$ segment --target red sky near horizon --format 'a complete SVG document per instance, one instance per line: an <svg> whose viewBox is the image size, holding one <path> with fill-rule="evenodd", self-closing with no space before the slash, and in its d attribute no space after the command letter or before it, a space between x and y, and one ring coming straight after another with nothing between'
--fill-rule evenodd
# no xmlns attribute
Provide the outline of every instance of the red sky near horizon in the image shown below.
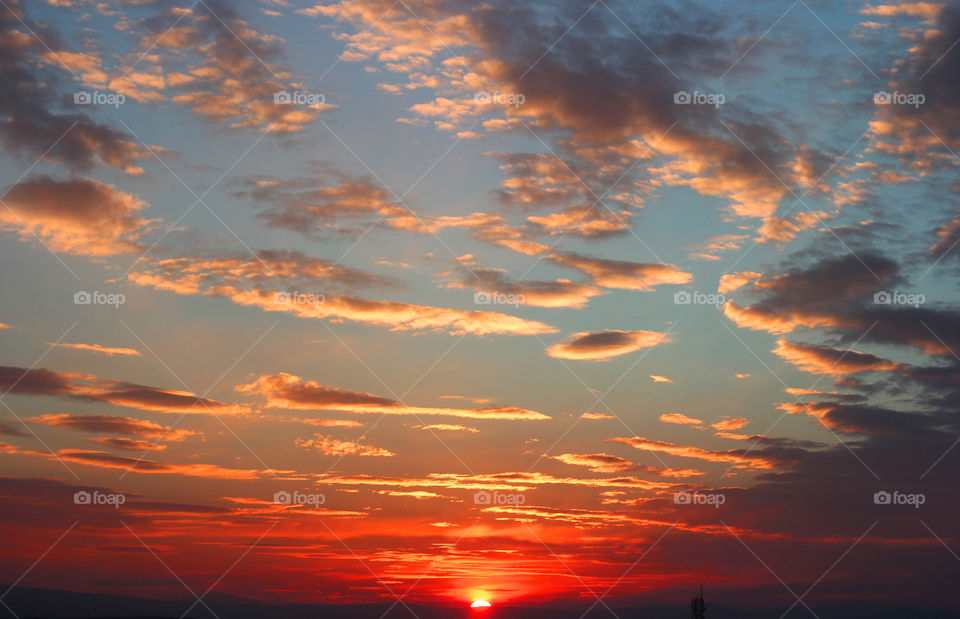
<svg viewBox="0 0 960 619"><path fill-rule="evenodd" d="M714 602L800 608L851 600L910 607L936 606L960 570L955 479L960 472L960 360L958 163L960 159L960 6L938 2L779 3L471 2L440 0L116 2L18 0L0 8L2 191L0 198L0 492L5 538L0 585L191 600L209 591L270 601L560 604L597 607L686 602L702 582Z"/></svg>

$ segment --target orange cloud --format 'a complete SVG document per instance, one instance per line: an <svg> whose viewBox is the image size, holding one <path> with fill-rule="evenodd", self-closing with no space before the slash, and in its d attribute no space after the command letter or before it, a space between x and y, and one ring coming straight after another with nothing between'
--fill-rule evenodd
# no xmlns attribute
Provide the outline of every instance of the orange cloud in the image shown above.
<svg viewBox="0 0 960 619"><path fill-rule="evenodd" d="M587 412L580 416L584 419L595 420L604 420L615 419L615 417L611 415L600 413L595 413Z"/></svg>
<svg viewBox="0 0 960 619"><path fill-rule="evenodd" d="M759 228L757 242L763 243L772 242L787 243L793 240L801 232L822 223L826 219L830 217L829 213L823 211L813 212L803 211L787 217L769 217L765 218L761 227Z"/></svg>
<svg viewBox="0 0 960 619"><path fill-rule="evenodd" d="M763 469L772 468L772 464L760 456L743 455L740 451L735 450L727 451L713 451L691 446L683 446L661 441L652 440L641 437L632 437L628 438L618 437L607 440L625 444L640 450L659 452L667 454L710 462L729 463Z"/></svg>
<svg viewBox="0 0 960 619"><path fill-rule="evenodd" d="M624 476L608 478L591 478L559 477L537 472L503 472L505 473L483 474L434 473L418 478L407 478L367 475L321 475L316 480L317 485L330 485L421 488L441 487L451 490L505 490L523 492L541 486L559 486L661 490L675 488L676 484L644 480L630 476Z"/></svg>
<svg viewBox="0 0 960 619"><path fill-rule="evenodd" d="M225 297L240 305L258 307L266 311L287 312L303 318L345 320L385 326L397 331L446 331L454 335L465 334L481 335L498 334L529 335L549 333L557 331L548 325L493 311L465 310L365 299L352 296L311 291L302 294L281 290L266 290L259 288L261 279L272 275L268 262L265 266L254 260L243 261L227 270L218 261L213 269L202 259L197 267L190 266L190 259L179 258L172 262L148 263L139 270L127 275L134 284L172 291L178 294L195 294ZM370 282L378 280L356 271L330 265L330 271L303 278L308 281L348 285L354 281Z"/></svg>
<svg viewBox="0 0 960 619"><path fill-rule="evenodd" d="M392 227L404 229L417 223L418 219L415 213L397 201L391 192L368 178L356 177L333 171L325 171L319 180L311 178L280 182L256 180L247 183L248 189L240 195L248 195L259 204L269 205L257 215L271 227L286 229L311 236L327 231L338 232L357 232L381 218ZM367 220L358 227L344 227L344 220L355 221L362 219Z"/></svg>
<svg viewBox="0 0 960 619"><path fill-rule="evenodd" d="M201 397L188 392L158 388L120 381L99 378L93 375L60 373L40 368L32 369L0 366L0 389L5 388L14 393L68 397L89 401L94 401L143 410L168 413L184 413L241 414L249 411L248 407L232 405Z"/></svg>
<svg viewBox="0 0 960 619"><path fill-rule="evenodd" d="M479 431L477 428L455 424L430 424L428 425L413 426L416 428L427 430L452 431L463 431L473 433L478 433Z"/></svg>
<svg viewBox="0 0 960 619"><path fill-rule="evenodd" d="M683 425L691 425L698 426L703 425L703 421L680 413L668 413L660 415L659 420L662 422Z"/></svg>
<svg viewBox="0 0 960 619"><path fill-rule="evenodd" d="M652 290L657 286L665 284L684 284L692 281L692 274L683 271L671 264L641 263L593 258L571 253L550 254L549 259L559 265L579 270L591 277L596 285L608 288L647 291Z"/></svg>
<svg viewBox="0 0 960 619"><path fill-rule="evenodd" d="M71 343L64 343L48 343L49 346L68 348L79 350L85 350L105 354L109 356L117 355L134 356L141 356L140 352L134 349L118 347L107 347L95 344Z"/></svg>
<svg viewBox="0 0 960 619"><path fill-rule="evenodd" d="M179 441L195 434L194 432L168 427L149 421L126 417L102 415L48 414L42 416L28 419L29 422L54 427L61 427L88 433L108 433L129 435L147 439L153 439L163 437L165 441Z"/></svg>
<svg viewBox="0 0 960 619"><path fill-rule="evenodd" d="M603 453L593 454L573 454L567 453L551 457L563 463L572 465L588 467L592 472L605 473L618 473L630 470L636 467L635 463L620 457Z"/></svg>
<svg viewBox="0 0 960 619"><path fill-rule="evenodd" d="M793 343L783 339L779 339L775 348L772 352L806 372L837 376L868 371L896 371L901 369L901 365L874 355L850 350L840 350L825 346L818 346Z"/></svg>
<svg viewBox="0 0 960 619"><path fill-rule="evenodd" d="M710 260L720 260L718 254L735 249L739 248L747 236L743 235L727 234L729 235L715 235L708 238L705 242L692 247L693 251L690 255L691 258L696 258Z"/></svg>
<svg viewBox="0 0 960 619"><path fill-rule="evenodd" d="M490 295L505 295L515 299L518 304L539 307L557 308L564 307L581 308L593 297L604 294L597 286L566 280L540 281L517 281L509 278L502 270L473 268L464 270L461 279L450 284L451 288L469 288Z"/></svg>
<svg viewBox="0 0 960 619"><path fill-rule="evenodd" d="M721 420L710 425L714 428L714 429L724 431L736 430L746 426L749 422L745 417L736 417Z"/></svg>
<svg viewBox="0 0 960 619"><path fill-rule="evenodd" d="M143 220L137 215L147 204L136 196L119 191L113 186L92 179L58 180L43 176L15 184L9 189L3 200L8 208L0 209L0 228L16 232L22 240L39 239L53 251L88 256L106 256L137 251L141 246L137 241L157 220Z"/></svg>
<svg viewBox="0 0 960 619"><path fill-rule="evenodd" d="M556 358L576 360L599 361L606 361L613 357L618 356L665 343L670 341L669 335L663 333L648 331L627 331L607 330L609 331L576 333L567 341L552 345L547 350L547 355Z"/></svg>
<svg viewBox="0 0 960 619"><path fill-rule="evenodd" d="M769 310L759 306L742 307L729 300L724 307L724 315L730 319L739 326L757 330L767 331L776 334L788 333L801 326L810 328L825 327L838 327L842 326L840 318L824 313L806 310L800 308L783 311Z"/></svg>
<svg viewBox="0 0 960 619"><path fill-rule="evenodd" d="M216 479L249 480L257 479L267 476L265 471L253 469L233 469L211 464L176 464L109 454L105 452L69 449L58 451L56 455L62 460L95 467L129 470L133 472L148 474L167 474ZM269 476L288 474L291 471L274 471ZM45 453L35 452L39 455L51 456Z"/></svg>
<svg viewBox="0 0 960 619"><path fill-rule="evenodd" d="M860 13L867 15L887 17L892 17L902 15L920 17L924 17L930 19L934 18L938 15L945 5L941 3L921 2L907 2L899 4L888 4L872 5L868 4L860 10Z"/></svg>
<svg viewBox="0 0 960 619"><path fill-rule="evenodd" d="M132 439L120 437L99 437L92 440L103 445L117 449L141 452L152 451L163 451L168 447L164 444L158 444L152 441L139 439Z"/></svg>
<svg viewBox="0 0 960 619"><path fill-rule="evenodd" d="M358 456L391 457L397 455L388 450L356 442L340 440L327 435L317 434L313 438L305 440L297 440L295 446L315 449L325 455L345 456L347 455Z"/></svg>
<svg viewBox="0 0 960 619"><path fill-rule="evenodd" d="M249 384L236 386L236 391L250 395L260 395L266 397L266 407L294 410L329 410L368 414L403 415L427 415L496 420L544 420L550 417L538 412L512 407L499 407L472 409L442 408L409 406L392 399L369 394L326 387L316 382L286 373L281 373L274 375L262 375Z"/></svg>
<svg viewBox="0 0 960 619"><path fill-rule="evenodd" d="M290 71L275 61L283 57L282 38L263 32L237 16L232 6L222 3L217 4L216 13L203 2L190 9L172 9L139 23L146 30L140 43L147 52L144 64L154 62L160 75L154 80L139 80L139 90L127 91L134 98L162 98L158 90L166 85L174 89L170 100L190 107L195 114L219 122L228 122L231 127L252 129L280 134L297 132L314 121L319 114L338 107L327 102L323 93L308 92ZM130 89L131 74L111 83L118 88ZM287 99L277 98L279 92L291 95ZM169 28L170 19L176 19L177 27Z"/></svg>
<svg viewBox="0 0 960 619"><path fill-rule="evenodd" d="M718 287L718 293L723 294L729 293L757 280L762 277L762 273L744 271L746 272L731 273L722 275Z"/></svg>

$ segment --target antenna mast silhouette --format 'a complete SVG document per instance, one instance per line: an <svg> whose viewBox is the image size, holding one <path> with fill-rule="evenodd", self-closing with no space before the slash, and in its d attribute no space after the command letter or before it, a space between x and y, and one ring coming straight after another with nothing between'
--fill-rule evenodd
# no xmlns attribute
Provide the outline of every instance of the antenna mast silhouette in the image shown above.
<svg viewBox="0 0 960 619"><path fill-rule="evenodd" d="M705 610L706 608L703 596L702 583L700 586L700 595L691 599L691 603L692 619L705 619Z"/></svg>

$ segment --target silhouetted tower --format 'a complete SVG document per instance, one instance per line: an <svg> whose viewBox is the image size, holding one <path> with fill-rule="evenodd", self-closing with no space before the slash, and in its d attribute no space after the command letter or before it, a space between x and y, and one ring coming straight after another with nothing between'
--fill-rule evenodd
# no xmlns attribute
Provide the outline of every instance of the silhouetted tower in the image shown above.
<svg viewBox="0 0 960 619"><path fill-rule="evenodd" d="M699 597L695 597L691 599L691 603L692 619L705 619L705 604L703 596L702 585L701 583Z"/></svg>

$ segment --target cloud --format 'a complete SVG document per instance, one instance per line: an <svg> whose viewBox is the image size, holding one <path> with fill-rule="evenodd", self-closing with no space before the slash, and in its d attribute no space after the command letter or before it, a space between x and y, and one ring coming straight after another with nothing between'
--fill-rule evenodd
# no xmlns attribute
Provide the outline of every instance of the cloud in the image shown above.
<svg viewBox="0 0 960 619"><path fill-rule="evenodd" d="M299 132L324 112L338 107L327 102L323 93L310 92L282 63L284 56L281 37L262 32L239 16L231 4L212 0L187 9L173 8L131 24L131 29L143 33L140 43L143 52L133 54L146 56L145 65L153 64L159 74L154 82L135 85L145 90L132 89L131 80L111 82L112 87L134 98L163 99L167 88L173 89L169 100L189 107L195 114L218 123L228 123L231 128L243 128L282 134ZM283 91L291 94L290 103L278 102L275 96ZM309 95L301 101L292 97L296 94Z"/></svg>
<svg viewBox="0 0 960 619"><path fill-rule="evenodd" d="M747 238L747 235L737 234L722 234L710 236L705 242L693 246L690 257L696 259L702 259L715 261L720 259L719 254L731 250L738 249Z"/></svg>
<svg viewBox="0 0 960 619"><path fill-rule="evenodd" d="M54 427L61 427L87 433L106 433L127 435L147 439L157 439L162 437L166 441L180 441L194 434L194 432L165 426L149 421L134 418L104 415L50 414L30 418L28 422Z"/></svg>
<svg viewBox="0 0 960 619"><path fill-rule="evenodd" d="M605 361L611 358L662 344L671 341L667 334L649 331L628 331L608 330L599 332L584 332L576 333L567 341L552 345L547 350L547 355L555 358L576 360L599 361Z"/></svg>
<svg viewBox="0 0 960 619"><path fill-rule="evenodd" d="M257 215L271 227L290 230L314 238L326 232L359 234L380 219L386 219L386 225L395 220L401 222L417 216L396 200L391 192L368 178L352 176L332 170L321 170L316 178L294 179L283 181L251 180L247 182L247 188L239 194L253 198L262 209Z"/></svg>
<svg viewBox="0 0 960 619"><path fill-rule="evenodd" d="M734 418L729 418L710 424L714 429L722 431L738 430L739 429L746 426L749 422L745 417L736 417Z"/></svg>
<svg viewBox="0 0 960 619"><path fill-rule="evenodd" d="M758 230L757 242L762 243L774 242L783 243L788 243L794 240L800 232L813 227L818 224L825 225L824 220L829 218L830 214L824 211L813 212L809 211L803 211L787 217L770 217L764 218L763 223Z"/></svg>
<svg viewBox="0 0 960 619"><path fill-rule="evenodd" d="M477 268L463 269L460 279L450 284L451 287L460 288L469 287L476 291L502 295L508 295L518 299L520 304L538 307L556 308L561 307L582 308L593 297L605 294L600 289L592 285L566 280L538 281L517 281L512 279L501 270Z"/></svg>
<svg viewBox="0 0 960 619"><path fill-rule="evenodd" d="M93 375L60 373L41 368L29 369L0 365L0 388L14 394L47 395L99 402L147 411L170 413L221 414L242 414L249 411L246 407L227 404L210 399L200 397L188 392L158 388L120 381L99 378Z"/></svg>
<svg viewBox="0 0 960 619"><path fill-rule="evenodd" d="M112 437L101 437L92 439L92 440L103 445L117 449L141 452L152 451L162 451L168 447L163 444L158 444L152 441L147 440Z"/></svg>
<svg viewBox="0 0 960 619"><path fill-rule="evenodd" d="M539 412L512 407L495 407L472 409L464 409L408 406L396 400L369 394L326 387L316 382L286 373L263 375L256 378L253 382L235 387L237 391L249 395L260 395L266 397L266 407L294 410L326 410L350 412L362 414L406 415L430 415L492 420L544 420L550 418Z"/></svg>
<svg viewBox="0 0 960 619"><path fill-rule="evenodd" d="M479 433L478 429L473 427L456 424L431 424L427 425L413 426L416 428L427 430L450 431L458 431L474 433Z"/></svg>
<svg viewBox="0 0 960 619"><path fill-rule="evenodd" d="M604 420L615 419L614 416L601 413L586 412L581 415L581 418L585 419L594 420Z"/></svg>
<svg viewBox="0 0 960 619"><path fill-rule="evenodd" d="M265 471L253 469L234 469L211 464L192 463L188 464L177 464L110 454L105 452L70 449L57 451L56 455L64 461L102 468L130 470L132 472L148 474L168 474L202 478L244 480L258 479L267 476ZM284 474L289 472L274 471L275 474Z"/></svg>
<svg viewBox="0 0 960 619"><path fill-rule="evenodd" d="M348 428L363 427L363 424L355 420L339 419L321 419L299 418L295 420L300 423L322 427L343 427Z"/></svg>
<svg viewBox="0 0 960 619"><path fill-rule="evenodd" d="M6 85L5 95L0 101L0 112L5 120L0 126L0 140L7 151L25 155L31 162L41 157L48 161L64 165L73 171L86 171L98 163L124 170L134 176L144 171L137 164L138 160L152 156L147 149L126 133L94 121L71 102L69 110L61 113L54 111L65 93L80 89L64 84L64 64L78 71L95 68L89 55L68 51L58 33L47 24L40 24L31 19L19 5L0 14L0 29L4 34L0 39L0 81Z"/></svg>
<svg viewBox="0 0 960 619"><path fill-rule="evenodd" d="M723 294L729 293L755 281L764 275L758 272L739 272L737 273L731 273L722 275L718 286L718 293Z"/></svg>
<svg viewBox="0 0 960 619"><path fill-rule="evenodd" d="M128 356L141 356L140 352L134 349L118 347L107 347L96 344L70 343L46 343L51 346L89 351L108 355L109 356L119 355Z"/></svg>
<svg viewBox="0 0 960 619"><path fill-rule="evenodd" d="M652 290L657 286L665 284L684 284L692 281L692 274L683 271L672 264L642 263L594 258L572 253L550 254L548 259L562 266L579 270L591 277L596 285L608 288L647 291Z"/></svg>
<svg viewBox="0 0 960 619"><path fill-rule="evenodd" d="M635 210L643 207L643 199L637 194L647 192L620 173L618 179L598 173L592 162L583 162L573 158L569 161L549 153L496 152L487 154L501 161L500 169L509 176L495 193L504 206L521 208L525 211L551 209L548 214L527 216L526 221L533 234L560 235L585 238L602 238L626 232L630 227ZM584 179L593 180L598 186L611 187L616 179L622 191L599 196L594 193Z"/></svg>
<svg viewBox="0 0 960 619"><path fill-rule="evenodd" d="M313 438L304 440L298 439L295 444L299 447L314 449L325 455L342 456L352 455L356 456L389 457L397 455L388 450L357 442L340 440L328 435L316 434Z"/></svg>
<svg viewBox="0 0 960 619"><path fill-rule="evenodd" d="M762 298L750 306L741 306L734 301L728 301L724 308L724 314L739 326L779 334L790 333L801 327L826 329L852 341L860 338L863 342L914 347L928 354L949 356L951 350L960 350L960 312L928 306L912 306L884 302L882 292L889 296L904 282L898 263L886 257L864 251L837 257L824 257L808 265L790 268L781 273L760 277L746 292Z"/></svg>
<svg viewBox="0 0 960 619"><path fill-rule="evenodd" d="M138 270L131 271L128 276L133 283L182 294L194 294L225 297L240 305L258 307L264 310L291 313L303 318L346 320L388 327L396 331L430 331L479 335L499 334L530 335L555 332L554 328L542 323L492 311L464 310L367 299L342 294L326 294L321 290L286 290L290 287L283 278L273 281L267 280L271 273L271 262L258 255L259 259L230 262L226 268L218 262L212 266L200 258L197 265L192 265L193 259L181 258L147 262ZM349 269L308 258L317 268L307 280L319 287L321 282L331 282L334 287L348 286L355 282L372 283L383 281ZM306 275L301 271L297 271L296 276Z"/></svg>
<svg viewBox="0 0 960 619"><path fill-rule="evenodd" d="M442 495L426 491L404 491L380 490L375 493L388 496L403 497L411 497L420 500L431 498L441 498Z"/></svg>
<svg viewBox="0 0 960 619"><path fill-rule="evenodd" d="M881 255L849 255L827 258L806 267L796 267L779 274L763 276L754 281L750 291L766 295L761 301L748 307L741 307L731 300L724 308L725 315L740 326L777 333L789 332L800 326L809 327L840 327L844 321L840 314L842 308L861 303L881 287L896 283L899 278L897 264Z"/></svg>
<svg viewBox="0 0 960 619"><path fill-rule="evenodd" d="M27 434L16 425L12 423L8 422L0 422L0 435L11 436L27 436Z"/></svg>
<svg viewBox="0 0 960 619"><path fill-rule="evenodd" d="M568 453L550 457L556 460L571 465L588 467L592 472L605 473L618 473L634 469L636 465L632 462L620 457L603 453L591 454L573 454Z"/></svg>
<svg viewBox="0 0 960 619"><path fill-rule="evenodd" d="M960 117L960 89L952 78L960 68L960 58L949 52L960 34L960 9L954 4L906 3L902 5L881 5L875 8L887 7L891 10L885 15L911 15L927 17L929 22L907 55L883 90L904 95L922 95L924 99L921 105L898 104L876 105L874 118L870 123L875 148L878 152L896 157L902 166L926 176L940 170L951 170L954 164L953 152L960 146L960 132L957 121Z"/></svg>
<svg viewBox="0 0 960 619"><path fill-rule="evenodd" d="M246 287L258 290L287 289L298 286L322 286L324 290L354 290L362 288L383 288L395 285L394 280L355 269L328 260L312 257L296 250L260 250L252 254L228 254L163 258L143 257L129 276L134 283L183 294L229 294Z"/></svg>
<svg viewBox="0 0 960 619"><path fill-rule="evenodd" d="M587 467L591 472L606 473L641 472L668 478L685 478L703 475L703 472L695 469L683 469L656 467L636 464L626 459L605 453L583 454L573 454L567 453L550 457L554 459L569 465Z"/></svg>
<svg viewBox="0 0 960 619"><path fill-rule="evenodd" d="M92 179L57 180L43 175L11 186L3 200L9 208L0 210L0 227L16 232L24 241L38 238L54 251L87 256L107 256L143 250L139 239L157 220L143 220L137 215L147 204L135 196L118 190L113 186Z"/></svg>
<svg viewBox="0 0 960 619"><path fill-rule="evenodd" d="M929 251L930 255L936 258L941 258L953 251L960 242L960 217L956 217L947 223L940 226L935 230L936 241ZM955 256L960 257L960 252L955 254Z"/></svg>
<svg viewBox="0 0 960 619"><path fill-rule="evenodd" d="M883 359L874 355L850 350L840 350L825 346L807 345L789 342L783 339L779 339L773 352L803 370L815 374L827 374L836 376L869 371L895 371L902 369L900 365L889 360Z"/></svg>
<svg viewBox="0 0 960 619"><path fill-rule="evenodd" d="M693 446L683 446L663 441L653 440L638 436L628 438L620 437L607 439L612 442L622 443L640 450L665 453L676 456L718 463L726 463L760 469L768 469L773 467L773 463L759 452L748 454L743 450L713 451Z"/></svg>
<svg viewBox="0 0 960 619"><path fill-rule="evenodd" d="M940 3L924 2L906 2L899 4L882 4L874 5L868 4L860 10L861 14L874 16L889 17L905 15L917 17L934 18L943 10L944 4Z"/></svg>
<svg viewBox="0 0 960 619"><path fill-rule="evenodd" d="M703 421L680 413L668 413L660 415L659 420L662 422L674 424L699 426L703 425Z"/></svg>
<svg viewBox="0 0 960 619"><path fill-rule="evenodd" d="M559 477L539 472L529 472L510 471L501 473L483 474L435 473L423 477L408 478L372 475L351 475L325 474L318 477L316 481L318 485L356 486L361 487L366 486L396 488L444 488L450 490L503 490L521 492L544 486L554 486L659 490L676 488L676 484L659 481L644 480L631 476L623 476L604 478Z"/></svg>
<svg viewBox="0 0 960 619"><path fill-rule="evenodd" d="M558 147L572 156L561 165L545 154L517 153L508 162L512 177L503 194L511 203L559 206L577 202L582 189L578 180L568 178L572 170L599 194L619 181L626 187L605 199L612 201L625 193L629 204L653 184L685 185L702 194L728 199L735 214L748 217L770 217L790 190L780 182L812 183L829 164L821 154L792 144L776 125L731 110L673 103L673 95L687 86L668 66L692 78L720 75L735 59L742 37L731 16L701 9L693 17L665 4L650 6L643 11L585 11L574 2L558 3L548 17L534 6L473 5L458 3L413 2L412 11L431 16L431 27L442 24L452 31L425 41L410 42L411 35L423 29L406 15L388 10L385 14L375 2L347 0L325 8L323 14L354 23L358 33L346 35L349 60L377 59L408 81L391 89L396 92L428 85L437 92L434 100L413 106L411 112L433 120L437 128L454 132L464 130L469 123L482 120L481 128L495 130L535 127L538 133L559 133ZM523 93L523 105L478 105L469 100L475 92ZM434 57L445 44L470 48L451 61L441 62ZM634 161L660 156L663 165L631 166ZM641 189L636 178L641 171L654 179ZM416 65L394 60L416 53ZM711 35L689 38L688 32L706 32ZM736 138L718 121L736 128Z"/></svg>
<svg viewBox="0 0 960 619"><path fill-rule="evenodd" d="M656 383L662 383L673 384L674 381L669 378L663 376L657 375L650 375L650 378Z"/></svg>

